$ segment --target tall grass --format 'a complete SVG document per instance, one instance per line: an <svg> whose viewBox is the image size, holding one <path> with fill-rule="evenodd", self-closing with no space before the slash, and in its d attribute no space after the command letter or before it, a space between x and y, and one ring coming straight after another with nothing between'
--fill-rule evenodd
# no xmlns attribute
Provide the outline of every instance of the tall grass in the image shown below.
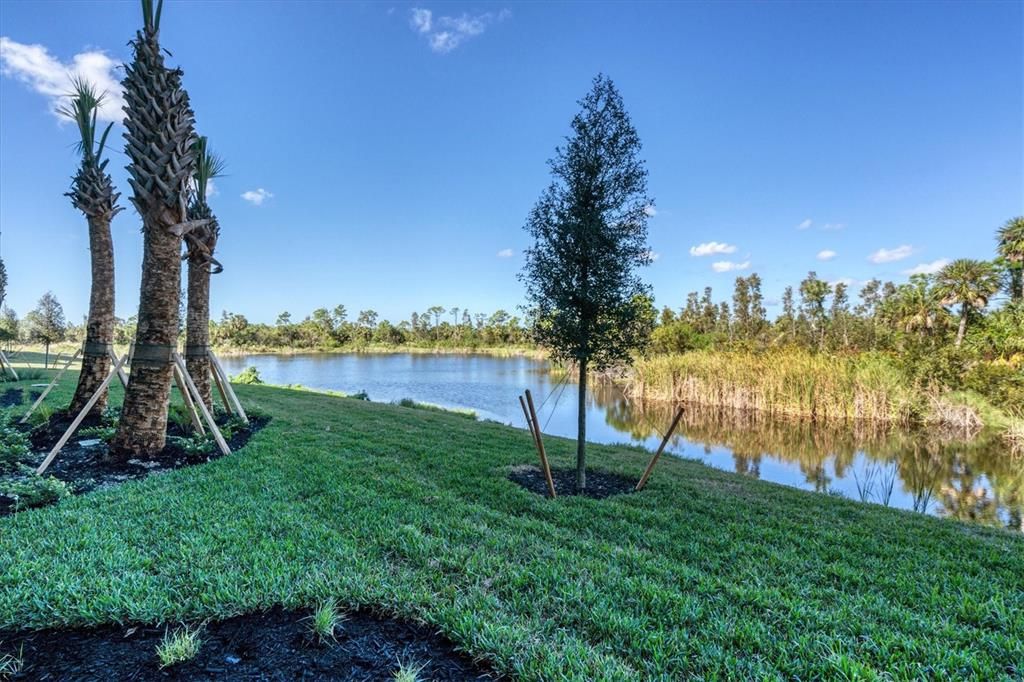
<svg viewBox="0 0 1024 682"><path fill-rule="evenodd" d="M652 356L638 361L626 382L626 392L631 398L699 404L739 410L754 410L777 416L849 421L870 420L909 424L920 420L925 409L923 399L903 374L884 356L868 354L851 357L811 353L795 348L755 354L735 351L696 351L680 354Z"/></svg>

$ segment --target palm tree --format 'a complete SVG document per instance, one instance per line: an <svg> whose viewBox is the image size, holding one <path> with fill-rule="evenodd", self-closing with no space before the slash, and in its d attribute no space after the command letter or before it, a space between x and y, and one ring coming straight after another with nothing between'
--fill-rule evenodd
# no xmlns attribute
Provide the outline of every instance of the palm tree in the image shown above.
<svg viewBox="0 0 1024 682"><path fill-rule="evenodd" d="M189 214L192 219L206 219L210 221L207 225L186 235L188 246L186 357L188 371L208 408L212 408L209 351L209 309L210 275L221 271L221 266L213 257L219 235L219 224L206 200L210 180L221 175L225 167L224 161L210 150L206 137L199 137L195 144L196 162L194 174L194 188L195 192Z"/></svg>
<svg viewBox="0 0 1024 682"><path fill-rule="evenodd" d="M930 276L923 274L914 274L908 284L900 286L897 292L899 298L897 302L901 322L907 334L916 331L922 338L933 331L942 319L945 311L935 289L931 285Z"/></svg>
<svg viewBox="0 0 1024 682"><path fill-rule="evenodd" d="M131 377L126 393L119 425L110 449L115 456L154 456L164 448L172 371L171 354L175 348L178 334L182 235L198 225L187 221L189 186L195 161L193 119L187 93L181 85L182 71L166 67L158 38L163 0L141 0L144 25L132 43L133 57L123 82L126 104L126 152L130 160L128 181L133 190L132 202L142 218L144 236L142 277Z"/></svg>
<svg viewBox="0 0 1024 682"><path fill-rule="evenodd" d="M114 191L110 175L105 170L108 162L103 156L106 141L113 124L109 124L97 138L97 111L105 98L83 79L74 79L70 103L60 109L60 113L74 121L79 131L78 151L81 155L81 163L67 194L73 205L85 215L88 224L92 279L82 366L77 386L69 408L70 413L78 414L103 382L109 370L110 363L109 350L112 344L115 324L114 305L114 270L111 222L114 216L123 209L116 205L120 195ZM100 414L106 408L107 396L105 391L93 408L93 414Z"/></svg>
<svg viewBox="0 0 1024 682"><path fill-rule="evenodd" d="M1010 274L1010 292L1013 302L1024 300L1024 216L1018 216L1007 221L997 232L998 246L998 251L1002 259L1006 261Z"/></svg>
<svg viewBox="0 0 1024 682"><path fill-rule="evenodd" d="M962 343L966 332L968 316L972 310L986 307L990 297L1000 290L1000 278L996 269L991 262L971 259L957 259L946 265L936 276L936 292L945 306L960 305L960 319L955 344L958 348Z"/></svg>

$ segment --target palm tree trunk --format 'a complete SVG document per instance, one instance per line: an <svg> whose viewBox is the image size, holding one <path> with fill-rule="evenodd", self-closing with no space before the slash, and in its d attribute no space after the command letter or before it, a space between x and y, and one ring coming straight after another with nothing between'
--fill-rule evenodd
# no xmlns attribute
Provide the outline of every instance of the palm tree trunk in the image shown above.
<svg viewBox="0 0 1024 682"><path fill-rule="evenodd" d="M587 359L580 359L579 366L578 405L578 427L576 473L576 492L581 493L585 490L586 484L586 406L587 384Z"/></svg>
<svg viewBox="0 0 1024 682"><path fill-rule="evenodd" d="M115 324L114 295L115 290L114 271L114 257L109 217L88 219L91 260L91 292L85 344L79 380L68 411L76 416L94 394L109 372L110 366L109 348L112 343ZM107 394L105 390L92 410L91 415L101 415L107 405Z"/></svg>
<svg viewBox="0 0 1024 682"><path fill-rule="evenodd" d="M176 347L179 319L180 281L181 274L180 239L170 232L167 227L177 222L169 211L164 211L163 219L148 220L144 230L144 257L137 328L130 377L117 433L111 445L111 454L116 457L137 456L153 457L165 447L168 409L172 377L171 351Z"/></svg>
<svg viewBox="0 0 1024 682"><path fill-rule="evenodd" d="M956 338L955 345L956 347L960 347L965 336L967 324L968 308L966 303L962 305L958 331Z"/></svg>
<svg viewBox="0 0 1024 682"><path fill-rule="evenodd" d="M189 259L187 285L186 363L188 371L194 382L206 407L212 410L212 393L210 377L209 344L209 308L210 274L209 265L197 259Z"/></svg>

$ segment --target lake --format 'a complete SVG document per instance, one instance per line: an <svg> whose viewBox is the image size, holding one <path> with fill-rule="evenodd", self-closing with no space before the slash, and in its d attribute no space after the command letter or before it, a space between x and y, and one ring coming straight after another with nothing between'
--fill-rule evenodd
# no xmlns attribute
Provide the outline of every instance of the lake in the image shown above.
<svg viewBox="0 0 1024 682"><path fill-rule="evenodd" d="M1024 459L1014 458L1000 440L992 435L960 440L928 431L881 431L862 425L821 426L810 423L761 419L749 413L737 414L705 409L688 409L667 451L673 455L700 460L707 465L782 484L920 512L1024 531ZM365 391L371 400L390 403L404 398L448 407L473 409L480 417L526 428L518 397L527 387L532 391L544 433L574 438L577 418L576 382L548 371L548 362L529 358L462 354L302 354L226 356L220 360L231 375L255 365L265 382L355 393ZM604 443L627 443L656 449L671 420L674 408L664 404L639 405L626 399L618 387L607 382L596 382L587 399L587 440Z"/></svg>

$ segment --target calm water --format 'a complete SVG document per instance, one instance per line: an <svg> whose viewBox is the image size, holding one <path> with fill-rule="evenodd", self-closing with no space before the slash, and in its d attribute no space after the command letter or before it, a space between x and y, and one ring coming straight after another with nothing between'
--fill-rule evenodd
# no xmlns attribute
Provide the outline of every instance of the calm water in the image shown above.
<svg viewBox="0 0 1024 682"><path fill-rule="evenodd" d="M750 476L819 492L839 492L848 497L944 516L1024 530L1024 459L1012 457L997 438L978 438L965 442L922 432L881 434L862 428L825 428L807 423L771 421L744 415L690 409L668 449L671 453ZM221 358L226 370L234 375L252 364L268 384L294 384L349 393L365 391L373 401L390 402L405 398L444 406L473 409L482 417L526 428L517 396L526 388L532 389L544 433L574 438L577 415L575 385L547 372L547 362L520 357L504 358L476 355L384 354L313 354L305 355L253 355ZM596 442L641 444L653 450L661 440L655 428L665 430L672 418L672 406L631 404L613 384L597 384L587 398L588 439Z"/></svg>

